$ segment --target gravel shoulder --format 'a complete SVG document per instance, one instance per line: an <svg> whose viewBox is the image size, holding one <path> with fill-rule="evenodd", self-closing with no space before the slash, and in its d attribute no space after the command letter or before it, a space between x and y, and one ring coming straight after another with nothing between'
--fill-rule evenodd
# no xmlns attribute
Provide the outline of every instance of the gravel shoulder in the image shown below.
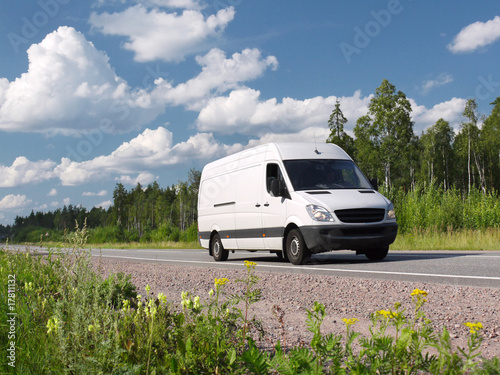
<svg viewBox="0 0 500 375"><path fill-rule="evenodd" d="M382 309L389 310L398 301L411 312L413 308L410 293L417 288L428 291L427 301L423 310L439 331L444 325L450 333L454 345L462 347L466 346L468 328L462 324L466 322L481 322L484 328L482 332L484 339L482 346L482 356L486 358L500 356L500 290L496 289L445 285L430 283L415 283L330 276L313 276L259 271L257 264L255 273L260 279L257 287L262 290L262 299L251 307L251 314L262 321L266 335L261 341L261 345L271 347L280 339L286 346L294 346L309 343L312 336L305 326L307 312L316 300L326 306L327 315L322 327L322 333L345 334L345 325L342 318L356 318L360 321L352 327L356 331L369 336L370 314ZM140 294L145 294L145 286L150 285L153 294L163 293L171 303L180 306L181 292L188 291L203 298L208 297L208 291L214 287L214 278L226 278L230 280L225 286L225 291L229 294L240 291L242 285L234 282L246 276L246 271L199 267L159 264L93 258L94 266L105 276L114 273L122 272L130 275ZM282 325L273 312L276 306L284 312L283 321Z"/></svg>

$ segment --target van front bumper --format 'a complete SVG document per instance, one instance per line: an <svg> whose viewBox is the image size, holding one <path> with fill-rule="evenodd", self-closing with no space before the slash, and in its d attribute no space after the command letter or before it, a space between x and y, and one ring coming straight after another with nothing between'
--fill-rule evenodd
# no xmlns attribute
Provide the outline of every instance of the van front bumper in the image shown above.
<svg viewBox="0 0 500 375"><path fill-rule="evenodd" d="M313 253L319 253L334 250L356 250L361 252L367 250L388 246L394 242L397 234L398 227L397 223L382 223L384 224L362 225L330 225L304 226L300 228L302 234L305 242L309 250Z"/></svg>

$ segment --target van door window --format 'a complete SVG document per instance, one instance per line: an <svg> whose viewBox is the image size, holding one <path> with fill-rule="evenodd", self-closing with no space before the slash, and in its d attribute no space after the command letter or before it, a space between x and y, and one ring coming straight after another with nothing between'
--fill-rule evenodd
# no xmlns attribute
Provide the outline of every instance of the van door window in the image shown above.
<svg viewBox="0 0 500 375"><path fill-rule="evenodd" d="M280 184L283 188L285 185L284 179L279 167L279 165L274 163L267 164L266 173L266 188L268 193L272 196L279 196L278 192Z"/></svg>

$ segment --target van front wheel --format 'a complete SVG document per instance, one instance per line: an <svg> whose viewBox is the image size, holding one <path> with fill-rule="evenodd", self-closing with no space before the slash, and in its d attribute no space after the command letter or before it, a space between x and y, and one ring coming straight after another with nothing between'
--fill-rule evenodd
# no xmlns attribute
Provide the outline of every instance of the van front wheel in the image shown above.
<svg viewBox="0 0 500 375"><path fill-rule="evenodd" d="M299 265L304 263L310 259L311 255L309 250L306 245L300 230L294 229L288 233L286 243L286 251L288 259L291 263L295 265Z"/></svg>
<svg viewBox="0 0 500 375"><path fill-rule="evenodd" d="M212 240L212 255L215 261L225 261L228 259L229 251L225 250L223 246L219 235L215 234Z"/></svg>

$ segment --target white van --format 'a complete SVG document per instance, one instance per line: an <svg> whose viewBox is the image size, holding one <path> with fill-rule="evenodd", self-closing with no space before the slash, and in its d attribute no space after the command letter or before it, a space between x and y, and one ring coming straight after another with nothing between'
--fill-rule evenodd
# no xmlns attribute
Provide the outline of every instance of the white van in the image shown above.
<svg viewBox="0 0 500 375"><path fill-rule="evenodd" d="M230 250L264 250L272 252L294 264L305 264L313 254L334 250L353 250L360 254L364 254L371 260L381 260L386 257L390 244L394 242L397 232L397 224L393 205L389 200L376 191L349 156L339 147L333 144L289 143L270 143L239 152L207 164L202 171L198 201L198 223L200 245L207 249L216 261L226 261Z"/></svg>

